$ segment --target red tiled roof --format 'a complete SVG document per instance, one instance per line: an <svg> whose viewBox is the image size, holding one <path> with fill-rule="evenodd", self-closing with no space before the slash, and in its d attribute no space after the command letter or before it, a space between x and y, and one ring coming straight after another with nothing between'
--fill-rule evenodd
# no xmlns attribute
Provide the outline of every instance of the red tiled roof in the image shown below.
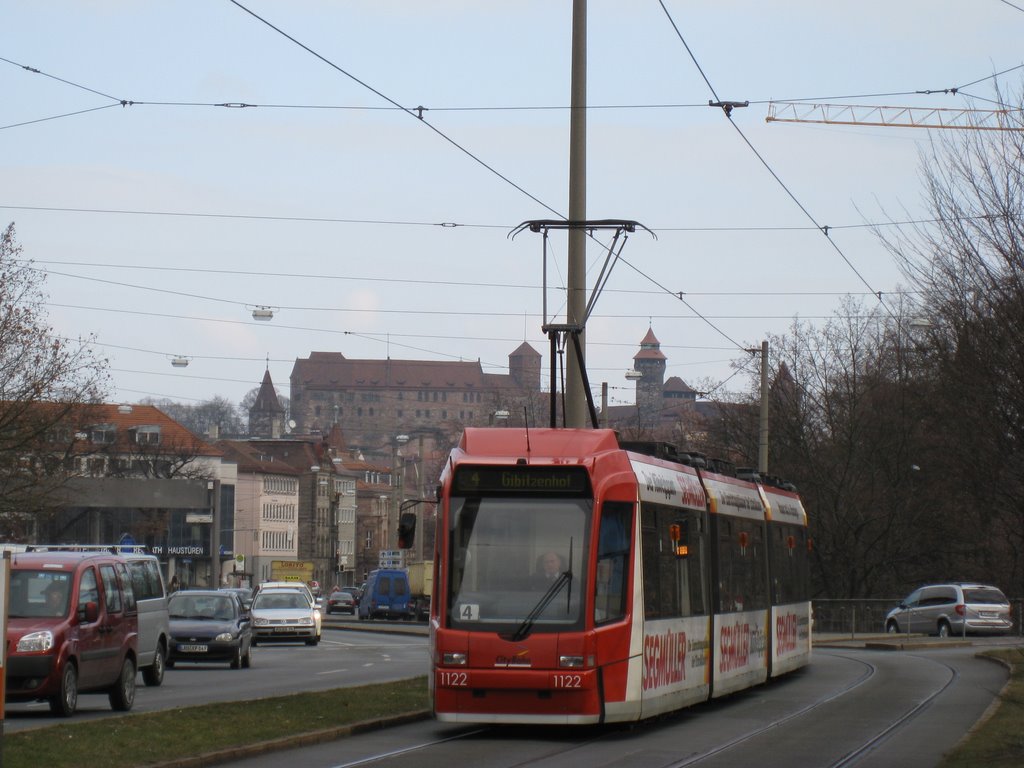
<svg viewBox="0 0 1024 768"><path fill-rule="evenodd" d="M160 445L162 450L171 450L212 457L222 456L222 452L164 413L157 407L150 405L83 404L71 410L68 420L69 426L77 431L86 432L90 429L102 425L110 425L116 430L116 440L110 446L115 452L120 445L129 445L131 433L138 427L155 426L160 428ZM75 441L75 450L80 452L93 451L95 447L87 441Z"/></svg>

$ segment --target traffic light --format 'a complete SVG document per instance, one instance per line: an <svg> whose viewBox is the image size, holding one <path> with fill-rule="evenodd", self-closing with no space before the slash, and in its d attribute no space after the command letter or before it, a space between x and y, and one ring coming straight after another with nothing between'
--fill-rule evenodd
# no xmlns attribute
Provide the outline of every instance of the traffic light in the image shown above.
<svg viewBox="0 0 1024 768"><path fill-rule="evenodd" d="M403 513L400 517L398 528L398 547L401 549L409 549L414 546L416 525L416 513Z"/></svg>

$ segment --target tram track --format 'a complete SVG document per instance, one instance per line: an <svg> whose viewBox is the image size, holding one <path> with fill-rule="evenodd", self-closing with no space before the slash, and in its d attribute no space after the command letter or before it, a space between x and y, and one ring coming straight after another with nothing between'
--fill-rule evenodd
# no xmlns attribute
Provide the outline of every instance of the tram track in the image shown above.
<svg viewBox="0 0 1024 768"><path fill-rule="evenodd" d="M703 752L660 764L650 764L650 768L683 768L700 763L730 750L742 744L823 707L853 692L871 680L879 672L876 665L862 659L834 652L833 656L847 660L863 667L861 674L841 687L797 710ZM451 735L445 738L428 741L334 765L330 768L359 768L385 762L418 753L427 754L431 750L463 739L478 738L486 739L491 734L506 736L512 731L521 731L525 726L486 726ZM621 735L622 731L610 726L594 737L575 741L570 744L564 744L517 762L505 763L502 768L527 768L543 765L555 758L570 760L571 753L583 751L602 741ZM664 723L680 713L674 713L657 720L623 725L640 729ZM866 750L879 740L875 739L859 749Z"/></svg>
<svg viewBox="0 0 1024 768"><path fill-rule="evenodd" d="M746 697L758 689L739 694L735 701L720 700L702 713L700 706L642 723L588 730L572 727L538 730L525 726L467 726L465 730L400 746L333 765L329 768L361 768L374 765L394 767L450 763L457 752L460 760L472 753L477 764L516 768L595 764L595 755L605 756L611 761L600 765L642 765L646 768L685 768L703 764L720 765L732 759L746 759L753 750L763 749L755 740L774 739L771 734L777 731L782 742L792 739L794 729L809 732L818 729L815 713L826 720L839 715L825 710L831 705L857 706L858 698L848 699L870 683L887 687L892 673L891 658L868 658L853 653L828 652L829 656L860 667L848 671L845 678L807 704L792 709L713 745L689 743L696 751L678 758L680 741L672 742L675 726L686 726L686 719L745 719L764 702ZM823 761L816 764L832 768L850 768L870 758L871 754L911 725L956 685L961 676L959 669L946 661L922 654L908 654L901 658L939 669L926 676L930 684L909 695L913 702L902 701L902 709L885 716L886 722L867 726L846 744L836 746L833 754L819 754ZM873 688L867 695L867 708L871 706L886 689ZM617 757L617 749L624 745L636 748ZM455 747L456 753L447 750L460 742L466 747Z"/></svg>
<svg viewBox="0 0 1024 768"><path fill-rule="evenodd" d="M680 760L667 763L659 768L682 768L700 763L725 752L794 720L805 716L853 692L873 678L878 671L877 665L851 656L836 653L831 655L862 665L865 669L861 675L847 684L839 690L817 700L804 707L730 740L710 750Z"/></svg>
<svg viewBox="0 0 1024 768"><path fill-rule="evenodd" d="M914 720L959 679L960 675L959 671L950 665L934 659L911 654L912 657L924 659L929 662L946 668L950 672L950 676L944 684L876 735L838 760L830 764L828 768L847 768L868 754Z"/></svg>
<svg viewBox="0 0 1024 768"><path fill-rule="evenodd" d="M706 761L796 719L804 717L852 692L870 680L878 672L878 667L870 662L841 654L832 655L861 663L870 669L842 689L807 706L697 755L693 755L683 760L666 763L659 768L683 768ZM960 673L954 667L941 661L915 654L908 654L913 658L917 658L944 668L950 673L945 682L878 732L853 749L848 751L835 761L826 764L827 768L849 768L868 755L903 728L910 724L929 707L959 679Z"/></svg>

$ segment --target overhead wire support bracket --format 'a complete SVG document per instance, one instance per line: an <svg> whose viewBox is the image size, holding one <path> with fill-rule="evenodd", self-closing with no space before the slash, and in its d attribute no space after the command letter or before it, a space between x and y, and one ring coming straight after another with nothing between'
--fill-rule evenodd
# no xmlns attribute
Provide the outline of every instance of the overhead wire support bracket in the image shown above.
<svg viewBox="0 0 1024 768"><path fill-rule="evenodd" d="M521 232L526 230L543 235L543 316L546 324L548 319L547 302L547 247L548 231L556 230L584 229L592 238L595 231L604 230L614 230L613 242L607 246L602 245L606 252L605 261L585 309L584 317L579 320L582 331L624 247L627 238L623 233L631 233L639 229L646 231L657 240L655 233L635 220L606 219L574 221L558 219L525 220L510 232L509 238L513 238Z"/></svg>
<svg viewBox="0 0 1024 768"><path fill-rule="evenodd" d="M511 231L508 237L513 238L522 231L529 230L543 235L543 332L549 337L550 347L551 388L550 395L550 427L557 427L557 372L555 362L560 342L571 338L576 359L581 362L580 371L590 416L594 428L598 428L598 419L583 358L581 338L588 320L624 247L629 234L641 228L657 240L653 231L633 220L608 219L575 221L556 219L526 220ZM576 321L559 324L548 322L547 244L548 234L552 230L586 230L590 238L597 230L614 230L611 244L602 246L606 252L605 259L585 308L584 315Z"/></svg>
<svg viewBox="0 0 1024 768"><path fill-rule="evenodd" d="M731 117L731 112L736 108L742 108L749 107L749 101L715 101L709 100L708 105L710 107L722 109L727 117Z"/></svg>

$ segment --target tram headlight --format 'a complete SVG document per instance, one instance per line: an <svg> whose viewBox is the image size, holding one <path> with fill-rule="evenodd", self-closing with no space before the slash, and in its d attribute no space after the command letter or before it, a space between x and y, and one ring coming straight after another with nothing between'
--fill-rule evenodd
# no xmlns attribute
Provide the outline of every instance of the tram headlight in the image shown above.
<svg viewBox="0 0 1024 768"><path fill-rule="evenodd" d="M560 668L580 668L584 667L584 657L576 655L560 655L558 662Z"/></svg>
<svg viewBox="0 0 1024 768"><path fill-rule="evenodd" d="M447 666L465 666L467 663L467 656L465 653L453 652L444 652L442 659L443 664Z"/></svg>

